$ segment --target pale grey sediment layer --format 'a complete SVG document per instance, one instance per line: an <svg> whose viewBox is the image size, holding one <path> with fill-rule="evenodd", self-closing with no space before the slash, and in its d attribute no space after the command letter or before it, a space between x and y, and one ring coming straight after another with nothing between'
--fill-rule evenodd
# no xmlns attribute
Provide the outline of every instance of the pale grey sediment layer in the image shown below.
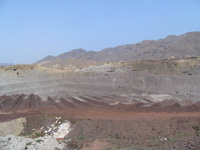
<svg viewBox="0 0 200 150"><path fill-rule="evenodd" d="M134 64L129 63L121 67L121 64L108 64L96 67L87 67L80 69L71 70L49 69L44 67L38 66L23 66L19 67L15 66L11 67L2 67L0 70L0 96L5 95L22 94L33 94L38 95L42 97L53 96L74 95L79 95L83 94L92 95L134 95L132 94L141 95L164 94L168 94L174 97L182 100L186 100L199 101L200 97L199 90L200 92L200 82L199 67L194 68L192 69L187 66L186 67L182 66L181 70L169 71L168 67L164 73L162 69L157 69L153 68L152 70L145 70L143 66L139 66L140 70L138 70L138 66ZM134 67L137 68L135 71ZM161 70L160 72L157 70Z"/></svg>

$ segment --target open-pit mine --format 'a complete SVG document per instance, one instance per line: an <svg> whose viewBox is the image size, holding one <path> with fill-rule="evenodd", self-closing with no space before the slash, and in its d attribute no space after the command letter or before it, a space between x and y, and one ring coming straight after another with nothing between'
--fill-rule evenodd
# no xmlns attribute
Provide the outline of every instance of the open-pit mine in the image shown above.
<svg viewBox="0 0 200 150"><path fill-rule="evenodd" d="M183 58L157 59L122 62L113 62L81 66L68 66L67 68L45 67L37 64L29 65L0 66L0 70L0 149L67 149L97 150L104 149L110 150L113 149L139 149L143 150L164 149L181 150L190 148L193 149L200 149L200 141L198 136L200 128L200 59L199 57L187 57Z"/></svg>

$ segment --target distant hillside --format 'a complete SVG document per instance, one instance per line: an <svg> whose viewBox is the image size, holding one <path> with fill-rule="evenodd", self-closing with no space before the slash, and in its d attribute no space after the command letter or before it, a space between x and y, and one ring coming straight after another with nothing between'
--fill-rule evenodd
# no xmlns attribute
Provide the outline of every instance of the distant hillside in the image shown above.
<svg viewBox="0 0 200 150"><path fill-rule="evenodd" d="M81 49L72 50L72 51L61 54L55 57L53 56L48 56L41 60L36 63L42 64L46 64L51 63L51 65L61 60L81 60L85 60L86 62L90 61L97 62L107 62L128 61L136 60L149 59L154 59L175 57L196 56L200 56L200 32L190 32L179 36L171 35L167 37L164 39L156 40L158 41L152 40L146 40L136 44L132 44L122 45L117 47L111 48L107 48L99 52L89 51L88 51ZM84 61L83 62L84 65Z"/></svg>
<svg viewBox="0 0 200 150"><path fill-rule="evenodd" d="M4 66L15 65L13 63L0 63L0 66Z"/></svg>
<svg viewBox="0 0 200 150"><path fill-rule="evenodd" d="M43 63L44 62L53 60L53 59L57 57L49 55L44 58L38 61L37 63Z"/></svg>
<svg viewBox="0 0 200 150"><path fill-rule="evenodd" d="M64 53L57 56L56 58L65 59L78 59L82 56L87 53L87 51L83 49L77 49L73 50L69 52Z"/></svg>

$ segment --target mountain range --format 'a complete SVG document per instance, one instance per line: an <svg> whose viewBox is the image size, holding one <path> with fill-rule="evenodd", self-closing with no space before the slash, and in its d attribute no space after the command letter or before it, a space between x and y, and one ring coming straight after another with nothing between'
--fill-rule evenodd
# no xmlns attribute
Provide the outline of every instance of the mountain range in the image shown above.
<svg viewBox="0 0 200 150"><path fill-rule="evenodd" d="M60 66L72 64L71 65L85 65L89 64L110 62L127 61L139 60L148 59L160 59L165 58L176 57L180 58L181 57L196 56L200 56L200 32L188 32L188 33L180 35L181 36L170 35L163 39L155 40L145 40L139 43L135 44L130 44L118 46L113 48L109 48L103 49L104 50L98 52L92 51L87 51L83 49L75 49L71 51L67 52L64 53L57 56L50 56L50 55L36 62L36 64L40 64L46 66L52 66L56 64L56 65Z"/></svg>
<svg viewBox="0 0 200 150"><path fill-rule="evenodd" d="M4 66L15 65L13 63L0 63L0 66Z"/></svg>

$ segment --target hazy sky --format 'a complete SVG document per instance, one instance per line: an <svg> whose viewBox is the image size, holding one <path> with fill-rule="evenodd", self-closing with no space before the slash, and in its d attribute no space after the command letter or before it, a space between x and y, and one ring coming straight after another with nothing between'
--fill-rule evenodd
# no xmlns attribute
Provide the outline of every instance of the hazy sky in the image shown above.
<svg viewBox="0 0 200 150"><path fill-rule="evenodd" d="M124 44L130 44L140 42L143 40L155 40L166 37L168 35L178 35L193 31L200 31L200 0L31 0L0 0L0 63L32 63L48 55L56 55L78 48L89 50L99 51L108 47L113 47Z"/></svg>

